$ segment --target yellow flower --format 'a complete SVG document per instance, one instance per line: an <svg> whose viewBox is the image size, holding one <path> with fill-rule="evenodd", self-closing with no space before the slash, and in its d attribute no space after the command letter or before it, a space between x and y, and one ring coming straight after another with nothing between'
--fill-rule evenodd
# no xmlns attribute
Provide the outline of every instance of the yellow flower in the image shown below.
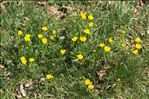
<svg viewBox="0 0 149 99"><path fill-rule="evenodd" d="M92 14L91 13L88 17L89 20L93 20L94 18Z"/></svg>
<svg viewBox="0 0 149 99"><path fill-rule="evenodd" d="M78 38L75 36L72 38L73 43L74 42L76 42Z"/></svg>
<svg viewBox="0 0 149 99"><path fill-rule="evenodd" d="M80 36L80 41L85 42L87 39L85 36Z"/></svg>
<svg viewBox="0 0 149 99"><path fill-rule="evenodd" d="M47 31L48 29L48 27L44 26L42 28L43 31Z"/></svg>
<svg viewBox="0 0 149 99"><path fill-rule="evenodd" d="M86 79L85 82L86 85L89 85L93 83L88 79Z"/></svg>
<svg viewBox="0 0 149 99"><path fill-rule="evenodd" d="M139 44L137 44L134 46L138 49L141 49L143 47Z"/></svg>
<svg viewBox="0 0 149 99"><path fill-rule="evenodd" d="M46 79L50 79L54 78L52 74L47 74L46 77Z"/></svg>
<svg viewBox="0 0 149 99"><path fill-rule="evenodd" d="M38 38L43 38L43 34L38 34Z"/></svg>
<svg viewBox="0 0 149 99"><path fill-rule="evenodd" d="M140 38L141 37L137 37L136 39L135 37L135 41L138 43L142 41Z"/></svg>
<svg viewBox="0 0 149 99"><path fill-rule="evenodd" d="M111 48L107 46L105 46L104 49L105 52L110 52Z"/></svg>
<svg viewBox="0 0 149 99"><path fill-rule="evenodd" d="M24 33L20 30L19 29L18 34L19 36L23 34Z"/></svg>
<svg viewBox="0 0 149 99"><path fill-rule="evenodd" d="M30 37L32 36L30 34L26 34L24 38L26 42L27 41L31 41Z"/></svg>
<svg viewBox="0 0 149 99"><path fill-rule="evenodd" d="M65 49L61 49L60 52L63 56L66 52L66 50Z"/></svg>
<svg viewBox="0 0 149 99"><path fill-rule="evenodd" d="M94 23L92 22L90 22L89 25L89 27L93 27Z"/></svg>
<svg viewBox="0 0 149 99"><path fill-rule="evenodd" d="M126 44L124 43L121 44L122 47L126 47Z"/></svg>
<svg viewBox="0 0 149 99"><path fill-rule="evenodd" d="M83 59L83 55L82 54L78 54L77 57L80 61L81 60Z"/></svg>
<svg viewBox="0 0 149 99"><path fill-rule="evenodd" d="M35 61L35 59L33 58L29 58L29 62L31 63Z"/></svg>
<svg viewBox="0 0 149 99"><path fill-rule="evenodd" d="M100 43L99 46L103 48L105 45L104 43Z"/></svg>
<svg viewBox="0 0 149 99"><path fill-rule="evenodd" d="M45 38L42 38L42 42L43 44L47 44L47 38L43 37Z"/></svg>
<svg viewBox="0 0 149 99"><path fill-rule="evenodd" d="M55 35L56 34L56 30L52 30L52 34Z"/></svg>
<svg viewBox="0 0 149 99"><path fill-rule="evenodd" d="M86 19L86 11L85 13L81 12L80 14L82 19Z"/></svg>
<svg viewBox="0 0 149 99"><path fill-rule="evenodd" d="M90 34L90 30L88 29L84 29L84 33L88 34L89 35Z"/></svg>
<svg viewBox="0 0 149 99"><path fill-rule="evenodd" d="M113 41L112 37L108 39L109 43L112 43Z"/></svg>
<svg viewBox="0 0 149 99"><path fill-rule="evenodd" d="M91 84L89 85L88 86L89 89L93 89L94 87L95 86Z"/></svg>
<svg viewBox="0 0 149 99"><path fill-rule="evenodd" d="M20 59L22 63L22 64L26 64L27 62L25 57L23 55Z"/></svg>
<svg viewBox="0 0 149 99"><path fill-rule="evenodd" d="M136 49L137 50L133 50L132 53L134 54L138 54L138 50Z"/></svg>

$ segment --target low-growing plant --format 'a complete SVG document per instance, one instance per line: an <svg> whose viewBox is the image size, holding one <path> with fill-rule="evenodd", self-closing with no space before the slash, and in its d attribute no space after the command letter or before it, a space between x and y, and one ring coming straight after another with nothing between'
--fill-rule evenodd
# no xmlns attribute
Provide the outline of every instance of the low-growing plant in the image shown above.
<svg viewBox="0 0 149 99"><path fill-rule="evenodd" d="M113 4L109 4L106 2L99 4L94 3L93 6L89 1L89 5L78 11L69 14L62 18L58 15L47 16L47 6L42 7L36 5L36 2L23 2L23 4L17 4L17 2L9 2L8 9L10 13L1 13L1 29L3 34L1 34L1 63L5 68L2 73L1 82L3 97L8 98L12 93L8 91L9 87L13 91L18 94L17 88L21 81L32 79L34 81L31 88L28 89L28 97L34 97L34 93L39 93L40 98L48 97L57 98L97 98L102 97L119 98L120 94L122 97L131 98L137 97L137 92L132 95L125 96L121 93L130 94L131 91L126 92L128 87L133 90L139 88L137 83L142 81L141 80L143 72L142 67L146 68L147 59L145 53L148 53L146 42L143 37L133 31L131 27L133 24L132 18L133 14L129 5L124 2L118 2ZM51 5L54 1L48 1ZM145 94L143 98L147 98Z"/></svg>

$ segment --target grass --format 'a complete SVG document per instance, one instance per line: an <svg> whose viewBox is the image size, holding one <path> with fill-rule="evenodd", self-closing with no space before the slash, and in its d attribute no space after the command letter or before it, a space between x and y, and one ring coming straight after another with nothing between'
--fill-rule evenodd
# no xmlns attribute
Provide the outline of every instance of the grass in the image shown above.
<svg viewBox="0 0 149 99"><path fill-rule="evenodd" d="M72 2L74 1L62 1L50 0L44 4L39 4L38 2L24 1L17 2L17 1L8 2L4 4L6 12L2 10L1 17L1 43L1 54L0 58L1 62L0 72L1 71L0 81L1 95L2 99L9 98L22 97L22 90L26 92L24 98L69 98L79 98L83 99L94 98L92 99L101 98L113 98L148 99L149 97L149 71L148 64L149 66L148 53L149 53L148 46L148 35L147 30L149 30L148 19L149 13L148 5L145 5L143 9L139 10L135 13L131 10L137 2L124 2L116 1L111 4L103 1L99 3L92 1L88 2L80 1ZM139 43L142 47L136 55L131 52L136 49L135 46L137 37L141 38L142 42ZM94 19L92 20L87 19L83 20L80 15L80 12L87 12L87 16L93 14ZM110 52L105 52L104 49L99 46L100 42L111 48ZM92 83L94 87L93 89L89 89L85 82L88 78ZM40 33L47 39L47 43L43 44L41 39L37 38ZM31 34L31 41L26 42L24 38L27 33ZM22 64L20 58L23 56L27 59L27 64ZM91 34L89 35L82 32L86 28L90 30ZM80 41L80 36L84 36L88 39L84 42ZM45 77L49 74L53 75L54 78L48 79ZM66 53L63 56L60 52L61 49L65 49ZM83 55L83 59L78 59L77 55L81 53ZM73 43L72 39L74 36L78 37L77 41ZM95 26L91 27L88 26L89 22L93 22ZM44 26L48 27L48 31L43 31L42 28ZM36 60L31 63L28 59L32 57ZM55 8L51 9L49 7L54 5L58 5ZM24 33L19 36L18 32L20 30ZM56 34L52 34L52 30L56 30ZM54 9L54 14L48 14ZM126 46L122 47L122 43L126 43ZM19 89L21 84L23 85L23 89ZM111 37L113 42L108 42Z"/></svg>

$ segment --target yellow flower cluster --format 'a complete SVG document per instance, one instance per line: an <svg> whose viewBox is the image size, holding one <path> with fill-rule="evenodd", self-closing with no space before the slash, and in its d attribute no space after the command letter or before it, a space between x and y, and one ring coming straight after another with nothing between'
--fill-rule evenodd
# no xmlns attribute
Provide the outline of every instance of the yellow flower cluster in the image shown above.
<svg viewBox="0 0 149 99"><path fill-rule="evenodd" d="M53 40L55 39L56 35L56 30L54 30L56 29L52 30L52 35L50 35L50 39Z"/></svg>
<svg viewBox="0 0 149 99"><path fill-rule="evenodd" d="M87 15L86 12L81 12L80 14L82 19L87 19ZM94 19L93 14L90 14L88 17L89 20L93 20Z"/></svg>
<svg viewBox="0 0 149 99"><path fill-rule="evenodd" d="M20 58L22 64L27 64L27 60L26 60L25 56L23 56L21 57ZM35 59L31 57L30 59L29 57L29 62L31 63L35 61Z"/></svg>
<svg viewBox="0 0 149 99"><path fill-rule="evenodd" d="M88 27L91 27L89 28L93 27L94 23L91 21L94 19L93 14L91 14L87 16L86 12L81 12L80 15L83 20L87 19L88 16L88 20L90 20L89 24L88 22ZM90 34L90 30L86 28L85 30L84 28L84 33L89 35Z"/></svg>
<svg viewBox="0 0 149 99"><path fill-rule="evenodd" d="M41 38L41 40L43 44L47 44L48 40L45 36L44 38L44 35L40 33L37 35L40 40ZM31 40L31 34L25 34L24 39L26 42L32 41ZM22 64L27 64L27 59L26 60L25 56L21 56L23 57L20 57L20 60ZM29 62L31 63L35 61L36 60L32 57L28 59ZM45 26L43 26L42 29L43 31L47 31L49 29ZM20 29L18 32L18 36L21 36L23 33ZM61 50L61 54L65 54L66 50L62 49L64 50ZM52 35L55 35L56 34L56 30L53 30L52 33Z"/></svg>
<svg viewBox="0 0 149 99"><path fill-rule="evenodd" d="M25 34L24 39L26 42L32 41L31 40L31 34ZM18 36L24 35L23 34L23 33L20 29L18 32Z"/></svg>
<svg viewBox="0 0 149 99"><path fill-rule="evenodd" d="M44 44L47 44L48 43L48 39L46 37L45 38L43 34L40 33L37 35L40 40L41 38L41 42ZM42 28L43 31L48 31L48 27L44 26Z"/></svg>
<svg viewBox="0 0 149 99"><path fill-rule="evenodd" d="M87 27L83 28L82 32L84 33L78 36L74 35L73 36L71 39L73 42L73 44L78 40L82 42L83 43L87 41L88 39L87 37L92 35L89 35L93 32L91 32L91 28L92 26L93 28L94 24L92 21L94 18L93 14L91 14L87 16L86 11L85 13L81 12L81 17L83 20L88 19L88 23L89 22ZM109 43L108 45L102 42L99 44L99 47L101 47L103 51L107 53L111 51L111 46L108 46L111 45L112 45L114 41L115 42L116 39L113 39L111 36L107 41ZM135 37L135 43L136 41L135 48L136 49L132 50L133 55L134 54L138 54L140 49L142 48L142 45L140 43L143 41L139 38L141 37L137 37L136 39ZM20 57L20 60L22 64L32 63L36 60L33 57L27 58L25 56L21 56L23 57ZM38 34L37 35L37 36L41 41L43 44L47 44L48 42L47 36L46 38L44 35L45 34L40 33ZM88 89L94 89L95 86L93 84L89 79L87 79L83 82L87 85ZM86 55L81 52L75 55L75 57L76 59L80 61L84 59L85 56ZM56 32L58 32L54 29L49 37L50 37L51 40L54 40L56 36ZM28 33L29 34L25 34L24 39L27 42L31 41L31 37L32 35ZM59 54L63 56L68 53L66 49L60 49L59 52ZM47 79L52 79L55 77L51 74L48 74L44 77ZM43 30L46 34L48 30L48 27L46 26L44 26L41 28L42 32ZM18 36L24 35L23 34L23 33L20 29L18 32ZM126 47L126 43L122 43L121 45L122 47ZM125 34L127 32L124 30L120 32L123 33L121 34ZM95 51L97 50L93 49L94 52L97 52Z"/></svg>
<svg viewBox="0 0 149 99"><path fill-rule="evenodd" d="M84 81L86 85L87 85L89 89L93 89L94 87L94 86L90 80L88 79L87 79Z"/></svg>
<svg viewBox="0 0 149 99"><path fill-rule="evenodd" d="M132 50L133 55L134 54L137 55L139 53L139 49L143 48L142 47L142 45L138 43L141 43L143 41L139 38L141 37L137 37L136 39L135 37L135 43L136 41L135 48L136 49Z"/></svg>
<svg viewBox="0 0 149 99"><path fill-rule="evenodd" d="M80 15L83 20L87 19L87 15L86 12L81 12ZM84 35L85 36L80 36L80 41L85 42L87 41L87 37ZM88 35L92 34L91 33L89 29L87 28L83 30L84 33ZM79 37L75 36L70 39L74 42L75 42L79 39L77 38ZM90 14L88 17L89 20L93 20L94 19L93 14ZM93 22L89 22L89 27L93 27L94 23Z"/></svg>
<svg viewBox="0 0 149 99"><path fill-rule="evenodd" d="M26 42L32 41L31 40L31 34L27 33L29 34L25 34L24 39ZM23 34L23 33L20 29L18 32L18 36L24 35Z"/></svg>
<svg viewBox="0 0 149 99"><path fill-rule="evenodd" d="M31 41L31 34L25 34L24 40L27 42ZM23 33L20 29L18 32L18 36L24 35L23 34Z"/></svg>
<svg viewBox="0 0 149 99"><path fill-rule="evenodd" d="M75 42L79 39L81 42L86 42L87 40L87 35L90 35L91 34L90 29L86 28L85 28L83 31L85 35L81 35L80 37L74 36L70 39L74 42ZM88 20L93 20L94 19L93 14L90 14L88 17L86 12L81 12L80 15L83 21L84 20L88 18ZM78 60L82 60L84 57L81 53L76 56ZM91 27L89 28L93 27L94 23L93 22L89 22L88 25L88 27ZM60 49L60 52L62 55L65 54L66 50L62 49L61 51Z"/></svg>
<svg viewBox="0 0 149 99"><path fill-rule="evenodd" d="M87 19L87 15L86 12L81 12L80 14L82 19L84 20ZM88 17L89 20L93 20L94 19L93 14L90 14Z"/></svg>
<svg viewBox="0 0 149 99"><path fill-rule="evenodd" d="M48 43L48 39L46 37L45 38L43 34L38 34L38 38L41 39L41 40L43 44L47 44ZM55 39L56 35L56 30L54 30L56 29L52 30L52 32L50 36L50 39L53 40ZM45 26L43 27L42 28L43 31L47 31L49 29Z"/></svg>
<svg viewBox="0 0 149 99"><path fill-rule="evenodd" d="M87 19L87 15L85 11L84 14L82 11L80 14L82 19L85 20L83 19ZM93 14L90 14L88 17L89 20L93 20L94 19ZM93 22L89 22L89 25L88 23L89 27L93 27L94 23Z"/></svg>
<svg viewBox="0 0 149 99"><path fill-rule="evenodd" d="M104 43L100 43L99 46L104 49L105 52L110 52L111 50L111 48L110 47L105 45Z"/></svg>
<svg viewBox="0 0 149 99"><path fill-rule="evenodd" d="M25 34L24 40L27 42L31 41L31 34ZM20 60L22 64L27 64L27 58L26 60L25 56L21 56L23 57L20 57ZM32 57L31 57L28 59L30 63L34 62L36 60ZM19 36L23 34L24 33L20 30L19 29L18 34Z"/></svg>
<svg viewBox="0 0 149 99"><path fill-rule="evenodd" d="M93 14L90 14L88 17L89 20L93 20L94 19ZM90 28L93 27L94 23L93 22L89 22L89 24L88 24Z"/></svg>
<svg viewBox="0 0 149 99"><path fill-rule="evenodd" d="M43 34L38 34L38 38L41 39L41 40L43 44L47 44L48 43L48 39L46 37L45 38ZM50 35L50 39L53 40L55 39L56 35L56 30L52 30L52 34L51 32L52 35ZM47 31L48 30L47 27L43 26L45 27L42 27L43 32L44 31Z"/></svg>

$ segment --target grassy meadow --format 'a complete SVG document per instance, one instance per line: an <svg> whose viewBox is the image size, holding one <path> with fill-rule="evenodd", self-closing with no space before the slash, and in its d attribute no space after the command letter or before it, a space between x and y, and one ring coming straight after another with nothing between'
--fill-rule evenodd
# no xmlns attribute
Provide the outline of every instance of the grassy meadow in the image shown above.
<svg viewBox="0 0 149 99"><path fill-rule="evenodd" d="M1 99L76 99L149 99L149 5L144 4L142 8L134 11L134 7L137 5L137 1L117 1L79 0L74 1L72 0L64 0L26 1L17 1L12 0L8 1L2 1L1 8L0 46L1 50L0 61L0 95Z"/></svg>

